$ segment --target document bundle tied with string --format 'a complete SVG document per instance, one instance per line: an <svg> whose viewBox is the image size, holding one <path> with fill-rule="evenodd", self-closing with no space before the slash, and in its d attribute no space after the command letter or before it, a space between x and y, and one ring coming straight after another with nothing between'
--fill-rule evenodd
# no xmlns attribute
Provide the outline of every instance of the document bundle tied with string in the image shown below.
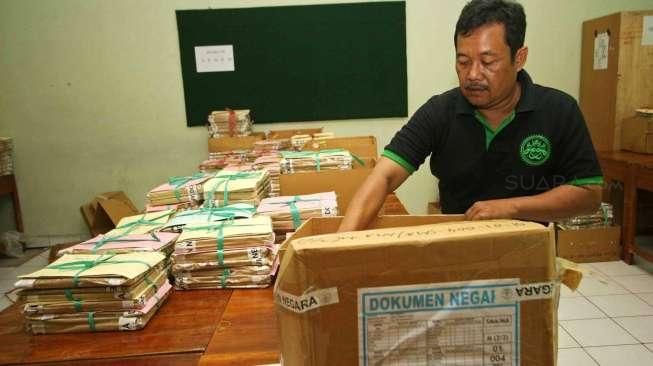
<svg viewBox="0 0 653 366"><path fill-rule="evenodd" d="M164 211L152 212L139 215L124 217L118 224L116 228L105 234L101 234L93 238L86 241L61 250L56 254L59 256L66 254L90 254L144 252L161 252L168 256L174 248L173 246L178 234L173 232L160 232L167 224L174 210L166 210Z"/></svg>
<svg viewBox="0 0 653 366"><path fill-rule="evenodd" d="M275 233L277 244L284 241L288 233L293 232L305 221L312 217L337 216L338 212L337 198L335 192L325 192L321 193L305 195L272 197L262 200L257 209L257 215L269 216L272 220L272 225Z"/></svg>
<svg viewBox="0 0 653 366"><path fill-rule="evenodd" d="M159 252L147 252L119 254L108 252L103 254L66 254L51 264L35 272L21 276L14 286L20 289L19 295L25 302L23 313L25 317L27 330L34 334L135 330L143 328L166 299L172 288L167 277L168 270L164 254Z"/></svg>
<svg viewBox="0 0 653 366"><path fill-rule="evenodd" d="M175 281L175 287L179 289L232 288L265 287L270 286L278 264L276 259L277 249L274 243L274 236L271 219L265 216L243 219L229 219L215 222L184 225L182 232L175 245L175 250L172 256L172 271Z"/></svg>
<svg viewBox="0 0 653 366"><path fill-rule="evenodd" d="M352 169L352 163L355 158L349 151L342 149L328 149L316 151L285 151L281 152L282 156L281 165L281 174L289 174L299 172L310 172L326 170L347 170Z"/></svg>
<svg viewBox="0 0 653 366"><path fill-rule="evenodd" d="M156 211L161 209L197 207L203 201L203 184L214 175L207 173L196 173L189 176L178 176L170 177L167 182L160 185L154 188L147 193L147 202L148 204L147 211Z"/></svg>
<svg viewBox="0 0 653 366"><path fill-rule="evenodd" d="M204 183L203 186L204 207L223 206L235 203L245 203L254 205L258 205L261 199L266 198L270 190L270 183L268 171L258 171L240 172L224 170L215 174L215 176Z"/></svg>

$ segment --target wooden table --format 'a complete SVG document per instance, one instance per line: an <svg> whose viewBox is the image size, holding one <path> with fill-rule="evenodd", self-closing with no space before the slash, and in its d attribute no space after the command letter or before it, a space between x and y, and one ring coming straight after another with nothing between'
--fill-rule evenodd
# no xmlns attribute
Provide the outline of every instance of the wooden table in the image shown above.
<svg viewBox="0 0 653 366"><path fill-rule="evenodd" d="M641 154L623 151L614 151L612 152L598 152L598 156L606 183L611 184L615 182L621 182L623 186L624 197L623 202L622 235L622 245L623 249L622 258L627 263L632 264L634 253L649 261L653 261L653 253L645 250L638 247L635 242L637 219L637 189L653 191L653 155Z"/></svg>
<svg viewBox="0 0 653 366"><path fill-rule="evenodd" d="M272 287L261 289L175 291L143 330L130 332L105 332L31 336L23 331L23 322L19 307L14 305L0 313L0 364L19 363L57 365L62 364L119 366L126 365L257 365L279 362L280 347ZM407 214L406 209L393 193L387 198L384 206L386 214Z"/></svg>
<svg viewBox="0 0 653 366"><path fill-rule="evenodd" d="M12 199L14 218L16 226L16 230L20 232L24 232L24 229L22 219L22 215L18 193L15 177L12 173L11 175L6 175L0 176L0 196L3 195L10 194Z"/></svg>

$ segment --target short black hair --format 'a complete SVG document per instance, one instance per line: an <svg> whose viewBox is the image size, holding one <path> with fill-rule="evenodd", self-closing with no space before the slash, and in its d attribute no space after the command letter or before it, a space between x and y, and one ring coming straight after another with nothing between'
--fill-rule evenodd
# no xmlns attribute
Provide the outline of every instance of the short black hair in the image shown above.
<svg viewBox="0 0 653 366"><path fill-rule="evenodd" d="M476 29L484 25L498 23L504 25L506 42L511 50L511 59L514 60L517 51L523 46L525 37L526 25L526 17L522 5L514 1L498 0L472 0L466 4L462 10L456 25L454 36L454 46L457 47L457 38L459 35L463 37L470 35Z"/></svg>

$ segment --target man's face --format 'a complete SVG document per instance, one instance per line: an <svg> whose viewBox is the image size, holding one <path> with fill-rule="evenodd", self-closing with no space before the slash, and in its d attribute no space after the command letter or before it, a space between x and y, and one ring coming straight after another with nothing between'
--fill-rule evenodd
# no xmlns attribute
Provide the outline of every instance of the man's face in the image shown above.
<svg viewBox="0 0 653 366"><path fill-rule="evenodd" d="M504 33L505 29L503 24L496 23L482 26L474 30L467 36L457 36L456 53L456 69L462 93L472 105L480 109L488 109L502 101L513 92L516 81L516 74L521 68L522 62L511 62L510 48L506 42Z"/></svg>

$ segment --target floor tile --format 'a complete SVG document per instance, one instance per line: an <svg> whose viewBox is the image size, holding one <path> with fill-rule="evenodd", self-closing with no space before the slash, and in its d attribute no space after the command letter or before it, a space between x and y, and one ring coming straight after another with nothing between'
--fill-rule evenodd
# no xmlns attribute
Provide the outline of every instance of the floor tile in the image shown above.
<svg viewBox="0 0 653 366"><path fill-rule="evenodd" d="M584 297L576 297L572 298L561 298L560 300L558 312L558 319L561 320L586 319L606 318L606 315L602 312L593 304Z"/></svg>
<svg viewBox="0 0 653 366"><path fill-rule="evenodd" d="M16 281L16 279L0 279L0 296L6 292L12 289L15 286L13 286Z"/></svg>
<svg viewBox="0 0 653 366"><path fill-rule="evenodd" d="M643 317L640 316L636 317L630 317L614 318L613 320L619 324L642 343L653 343L653 316L645 316Z"/></svg>
<svg viewBox="0 0 653 366"><path fill-rule="evenodd" d="M582 297L583 295L579 292L577 290L575 291L570 290L567 286L563 285L561 285L560 288L560 296L561 298L578 297Z"/></svg>
<svg viewBox="0 0 653 366"><path fill-rule="evenodd" d="M637 296L646 302L650 305L653 306L653 293L646 293L644 294L637 294Z"/></svg>
<svg viewBox="0 0 653 366"><path fill-rule="evenodd" d="M637 266L633 265L629 265L622 261L613 261L611 262L597 262L591 263L591 266L607 276L614 276L635 275L648 274L645 270Z"/></svg>
<svg viewBox="0 0 653 366"><path fill-rule="evenodd" d="M558 348L573 348L580 347L580 345L560 326L558 326Z"/></svg>
<svg viewBox="0 0 653 366"><path fill-rule="evenodd" d="M648 343L650 344L645 344L646 347L652 352L653 352L653 343Z"/></svg>
<svg viewBox="0 0 653 366"><path fill-rule="evenodd" d="M558 366L597 366L598 364L581 348L570 348L566 349L558 349Z"/></svg>
<svg viewBox="0 0 653 366"><path fill-rule="evenodd" d="M586 352L602 366L649 366L653 365L653 353L640 344L636 345L628 345L601 347L595 347L585 348Z"/></svg>
<svg viewBox="0 0 653 366"><path fill-rule="evenodd" d="M594 346L618 345L629 344L638 344L637 340L630 335L619 325L610 319L587 319L585 320L579 320L559 321L560 325L583 347Z"/></svg>
<svg viewBox="0 0 653 366"><path fill-rule="evenodd" d="M588 296L587 299L597 306L610 317L638 316L653 315L653 307L645 302L634 294L630 294L626 295L616 295L594 296Z"/></svg>
<svg viewBox="0 0 653 366"><path fill-rule="evenodd" d="M617 276L613 277L614 281L615 281L630 291L634 293L653 293L653 275L648 274L644 275L624 276Z"/></svg>
<svg viewBox="0 0 653 366"><path fill-rule="evenodd" d="M26 267L43 267L47 265L47 258L42 257L38 255L21 265L21 267L25 266Z"/></svg>
<svg viewBox="0 0 653 366"><path fill-rule="evenodd" d="M629 294L629 291L614 280L602 275L597 275L591 276L584 276L578 289L581 294L587 296L600 295Z"/></svg>

